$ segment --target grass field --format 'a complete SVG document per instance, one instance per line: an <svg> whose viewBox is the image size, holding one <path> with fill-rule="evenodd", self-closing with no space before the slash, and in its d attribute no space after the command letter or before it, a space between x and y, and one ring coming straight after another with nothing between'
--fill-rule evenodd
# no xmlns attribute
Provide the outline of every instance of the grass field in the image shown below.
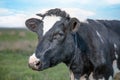
<svg viewBox="0 0 120 80"><path fill-rule="evenodd" d="M36 71L34 71L29 68L28 67L28 60L29 56L33 53L37 44L37 35L24 29L0 29L0 80L69 80L69 72L66 66L63 64L62 63L56 66L57 67L50 68L46 70L38 72Z"/></svg>

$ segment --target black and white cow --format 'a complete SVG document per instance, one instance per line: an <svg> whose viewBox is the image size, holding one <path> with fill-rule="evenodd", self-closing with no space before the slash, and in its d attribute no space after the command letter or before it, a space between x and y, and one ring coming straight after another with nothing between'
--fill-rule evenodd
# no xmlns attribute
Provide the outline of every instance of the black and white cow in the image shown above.
<svg viewBox="0 0 120 80"><path fill-rule="evenodd" d="M26 26L32 31L37 33L40 38L34 54L29 58L29 67L35 70L36 70L40 71L56 65L62 62L66 64L69 68L71 73L71 80L78 80L82 77L80 76L86 75L86 80L90 80L89 79L91 72L94 79L91 80L98 80L100 79L105 80L109 80L110 77L113 77L114 73L115 73L114 68L120 69L120 21L110 20L97 20L87 19L86 22L81 22L76 18L71 18L66 12L56 8L57 9L52 9L48 11L44 14L36 14L43 18L43 20L41 20L34 18L28 19L26 22ZM45 26L43 21L46 16L51 16L53 15L58 16L60 17L59 21L56 21L52 27L43 35L43 30ZM116 65L116 66L113 65L117 64Z"/></svg>

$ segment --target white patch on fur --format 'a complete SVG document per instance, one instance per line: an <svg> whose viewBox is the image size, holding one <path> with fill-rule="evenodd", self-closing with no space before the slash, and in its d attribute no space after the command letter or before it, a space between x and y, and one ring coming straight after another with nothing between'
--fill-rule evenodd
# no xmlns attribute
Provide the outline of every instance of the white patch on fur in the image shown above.
<svg viewBox="0 0 120 80"><path fill-rule="evenodd" d="M116 50L117 46L114 42L114 47Z"/></svg>
<svg viewBox="0 0 120 80"><path fill-rule="evenodd" d="M117 60L118 58L118 56L115 50L115 56Z"/></svg>
<svg viewBox="0 0 120 80"><path fill-rule="evenodd" d="M97 79L100 80L105 80L104 76L102 79Z"/></svg>
<svg viewBox="0 0 120 80"><path fill-rule="evenodd" d="M70 71L70 79L73 80L74 80L74 75L72 71Z"/></svg>
<svg viewBox="0 0 120 80"><path fill-rule="evenodd" d="M114 42L114 46L115 52L114 51L116 59L118 58L118 56L116 50L117 50L117 46Z"/></svg>
<svg viewBox="0 0 120 80"><path fill-rule="evenodd" d="M98 31L96 31L96 32L102 43L104 43L103 39L102 38L102 37Z"/></svg>
<svg viewBox="0 0 120 80"><path fill-rule="evenodd" d="M93 72L91 72L91 74L89 76L89 80L95 80L93 77Z"/></svg>
<svg viewBox="0 0 120 80"><path fill-rule="evenodd" d="M89 77L89 80L97 80L93 77L93 73L92 71ZM104 76L102 79L97 79L100 80L105 80Z"/></svg>
<svg viewBox="0 0 120 80"><path fill-rule="evenodd" d="M70 80L78 80L78 79L75 78L73 73L74 72L70 71ZM85 76L87 75L85 74L86 75L81 76L79 80L84 80L86 80Z"/></svg>
<svg viewBox="0 0 120 80"><path fill-rule="evenodd" d="M114 77L116 73L120 72L120 71L117 66L117 60L114 60L113 63L114 75Z"/></svg>
<svg viewBox="0 0 120 80"><path fill-rule="evenodd" d="M113 80L113 77L111 75L108 80Z"/></svg>
<svg viewBox="0 0 120 80"><path fill-rule="evenodd" d="M51 28L52 28L52 27L55 23L61 19L61 17L55 16L46 16L43 21L44 22L43 27L44 25L43 30L43 34L44 36L46 32Z"/></svg>
<svg viewBox="0 0 120 80"><path fill-rule="evenodd" d="M35 53L33 53L33 55L29 57L29 63L32 64L30 63L35 64L39 61L40 61L35 55Z"/></svg>
<svg viewBox="0 0 120 80"><path fill-rule="evenodd" d="M85 75L86 77L86 74L82 76L81 75L80 80L86 80Z"/></svg>

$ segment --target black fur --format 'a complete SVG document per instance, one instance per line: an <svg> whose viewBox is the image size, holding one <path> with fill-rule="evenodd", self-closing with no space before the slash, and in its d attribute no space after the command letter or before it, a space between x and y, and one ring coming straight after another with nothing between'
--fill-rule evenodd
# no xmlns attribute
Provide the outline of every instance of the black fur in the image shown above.
<svg viewBox="0 0 120 80"><path fill-rule="evenodd" d="M45 19L44 18L45 16L49 16L53 15L62 17L62 19L61 20L56 22L52 28L47 32L39 42L39 43L36 49L36 57L40 59L41 61L41 65L39 69L37 70L43 70L50 67L54 66L61 62L64 62L70 69L73 72L76 79L79 80L80 76L87 74L88 77L92 71L93 73L93 77L97 80L104 77L107 80L111 76L113 76L113 69L112 65L114 60L115 60L116 58L118 67L120 70L120 21L114 20L111 21L107 20L96 20L88 19L87 22L79 22L79 20L75 18L71 18L66 12L56 8L57 9L52 9L48 11L44 14L37 14ZM115 51L118 56L118 58L115 57ZM118 47L116 48L115 49L115 44Z"/></svg>

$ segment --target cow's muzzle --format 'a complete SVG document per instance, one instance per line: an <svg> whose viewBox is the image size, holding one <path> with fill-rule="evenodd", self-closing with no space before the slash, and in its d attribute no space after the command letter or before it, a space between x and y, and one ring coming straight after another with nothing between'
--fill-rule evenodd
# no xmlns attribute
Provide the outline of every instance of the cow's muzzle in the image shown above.
<svg viewBox="0 0 120 80"><path fill-rule="evenodd" d="M29 57L29 59L28 66L34 70L38 70L38 72L41 66L41 63L39 59L35 56L35 52L33 55Z"/></svg>

